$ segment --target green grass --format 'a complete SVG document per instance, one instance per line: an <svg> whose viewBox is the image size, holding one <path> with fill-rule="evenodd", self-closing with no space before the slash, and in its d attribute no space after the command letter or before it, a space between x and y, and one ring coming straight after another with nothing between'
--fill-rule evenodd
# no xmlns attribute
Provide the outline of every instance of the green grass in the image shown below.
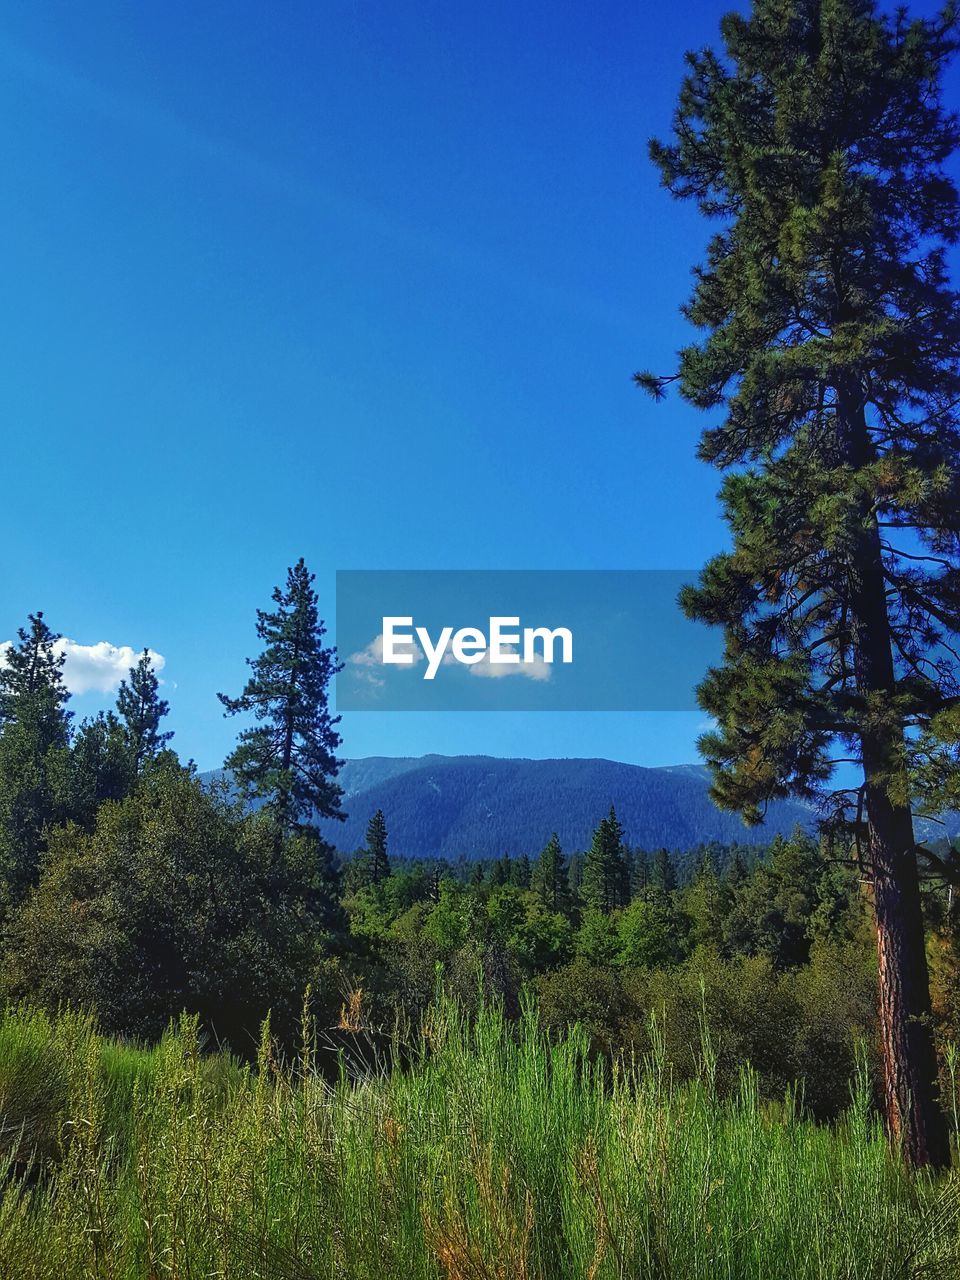
<svg viewBox="0 0 960 1280"><path fill-rule="evenodd" d="M274 1062L268 1040L254 1069L203 1053L188 1020L151 1050L103 1042L83 1018L10 1011L0 1025L0 1097L7 1168L0 1204L0 1280L99 1278L281 1280L314 1277L483 1280L655 1277L673 1280L953 1277L960 1272L960 1195L955 1180L915 1177L893 1156L862 1100L831 1129L804 1119L792 1104L764 1105L748 1072L736 1097L719 1098L710 1085L709 1056L699 1082L674 1088L655 1059L611 1072L591 1062L581 1033L547 1043L529 1013L518 1031L489 1009L471 1026L452 1005L431 1010L412 1063L368 1078L325 1083L309 1052L287 1069Z"/></svg>

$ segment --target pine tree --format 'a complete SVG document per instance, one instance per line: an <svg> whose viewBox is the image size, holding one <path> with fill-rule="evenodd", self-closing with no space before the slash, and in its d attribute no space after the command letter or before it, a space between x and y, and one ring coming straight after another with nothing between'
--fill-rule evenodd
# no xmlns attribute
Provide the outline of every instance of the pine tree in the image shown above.
<svg viewBox="0 0 960 1280"><path fill-rule="evenodd" d="M627 901L628 891L622 829L612 805L609 815L600 822L593 835L591 846L584 859L581 886L581 895L586 906L601 912L609 912Z"/></svg>
<svg viewBox="0 0 960 1280"><path fill-rule="evenodd" d="M70 697L62 677L66 654L57 648L61 636L53 632L44 621L43 612L28 615L28 628L18 628L18 641L8 646L0 661L0 726L16 719L18 709L26 705L27 699L37 696L47 700L54 715L61 711Z"/></svg>
<svg viewBox="0 0 960 1280"><path fill-rule="evenodd" d="M730 909L731 895L729 888L718 878L715 862L709 851L705 851L700 860L695 876L683 895L682 906L683 913L690 921L689 940L692 947L706 946L719 951L722 947L725 921Z"/></svg>
<svg viewBox="0 0 960 1280"><path fill-rule="evenodd" d="M943 163L960 141L960 121L941 104L942 72L957 46L957 20L951 7L930 20L878 17L871 0L755 0L750 15L728 14L721 24L726 53L690 53L671 142L650 144L667 189L719 222L685 313L705 336L682 351L677 375L683 395L701 409L725 408L725 419L703 434L700 457L729 472L720 492L733 534L733 550L714 559L681 601L690 616L725 628L725 658L700 687L700 702L720 726L702 740L718 802L756 821L774 797L817 794L829 784L834 754L857 757L864 784L838 812L857 826L872 881L881 977L880 1005L888 1126L914 1164L947 1162L947 1133L938 1102L911 797L910 743L956 703L955 638L960 629L960 304L947 279L945 249L960 235L960 200ZM637 381L659 396L670 379L641 373Z"/></svg>
<svg viewBox="0 0 960 1280"><path fill-rule="evenodd" d="M572 899L577 902L581 897L585 853L575 852L569 856L567 867L567 878L568 888Z"/></svg>
<svg viewBox="0 0 960 1280"><path fill-rule="evenodd" d="M124 729L134 777L139 777L146 761L155 758L173 736L172 732L160 732L160 724L169 711L169 704L159 697L159 682L154 670L149 650L144 649L136 665L130 669L128 679L121 682L117 697L117 712Z"/></svg>
<svg viewBox="0 0 960 1280"><path fill-rule="evenodd" d="M649 886L651 873L650 857L644 848L635 848L630 866L630 895L631 899L641 896Z"/></svg>
<svg viewBox="0 0 960 1280"><path fill-rule="evenodd" d="M312 823L319 817L343 817L340 807L342 791L335 781L341 763L335 756L341 740L336 728L340 718L331 716L328 705L328 683L340 668L334 648L323 647L325 627L318 615L314 578L301 558L288 572L285 589L275 588L272 598L276 608L273 612L257 610L257 636L266 645L261 655L247 662L253 673L239 698L218 695L228 715L252 712L258 724L241 732L237 746L224 763L233 775L243 798L265 798L281 833Z"/></svg>
<svg viewBox="0 0 960 1280"><path fill-rule="evenodd" d="M344 880L343 865L335 849L320 837L316 829L311 827L302 827L287 844L286 858L296 857L298 851L302 851L304 863L310 867L312 880L309 906L312 917L328 937L335 937L345 933L348 926L342 902Z"/></svg>
<svg viewBox="0 0 960 1280"><path fill-rule="evenodd" d="M435 859L430 862L427 877L427 900L435 904L440 901L442 885L447 881L449 873L449 866L445 859Z"/></svg>
<svg viewBox="0 0 960 1280"><path fill-rule="evenodd" d="M523 890L529 889L531 880L531 866L529 856L525 853L518 856L513 864L511 876L511 884Z"/></svg>
<svg viewBox="0 0 960 1280"><path fill-rule="evenodd" d="M568 873L560 842L557 833L553 833L544 849L540 854L531 872L531 886L545 907L554 912L559 911L565 904L569 896Z"/></svg>
<svg viewBox="0 0 960 1280"><path fill-rule="evenodd" d="M670 894L677 888L676 872L669 851L664 848L658 848L653 857L649 877L649 887L663 894Z"/></svg>
<svg viewBox="0 0 960 1280"><path fill-rule="evenodd" d="M365 871L367 883L379 887L390 875L390 865L387 850L387 829L383 811L378 809L368 822L366 841Z"/></svg>
<svg viewBox="0 0 960 1280"><path fill-rule="evenodd" d="M17 905L36 881L47 829L61 814L66 786L70 713L64 709L69 696L63 678L64 654L56 649L60 637L51 631L39 613L30 615L27 628L18 629L18 640L7 648L0 671L0 882L0 906Z"/></svg>
<svg viewBox="0 0 960 1280"><path fill-rule="evenodd" d="M734 890L742 884L748 877L748 867L743 855L738 848L730 862L725 875L725 881L730 889Z"/></svg>
<svg viewBox="0 0 960 1280"><path fill-rule="evenodd" d="M493 861L490 868L490 886L496 888L510 883L512 871L512 860L509 855L505 855Z"/></svg>

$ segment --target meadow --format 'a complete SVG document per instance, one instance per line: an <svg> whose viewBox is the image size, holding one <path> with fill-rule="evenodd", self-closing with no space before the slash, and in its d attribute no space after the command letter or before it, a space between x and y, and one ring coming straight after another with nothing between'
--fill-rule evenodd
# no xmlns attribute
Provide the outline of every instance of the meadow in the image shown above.
<svg viewBox="0 0 960 1280"><path fill-rule="evenodd" d="M797 1095L764 1102L748 1068L731 1095L715 1088L710 1037L704 1032L699 1077L675 1084L656 1049L641 1060L594 1059L582 1030L547 1036L529 1004L518 1024L508 1023L494 1005L467 1019L455 1003L437 999L417 1032L366 1053L363 1036L319 1034L307 1019L299 1054L281 1062L266 1027L255 1064L205 1050L193 1019L184 1018L150 1049L100 1037L86 1017L10 1008L0 1024L0 1105L4 1170L0 1217L0 1280L156 1280L347 1277L351 1280L612 1280L630 1276L700 1280L953 1277L960 1266L960 1182L910 1173L886 1141L869 1103L866 1081L853 1085L848 1112L830 1126L809 1119Z"/></svg>

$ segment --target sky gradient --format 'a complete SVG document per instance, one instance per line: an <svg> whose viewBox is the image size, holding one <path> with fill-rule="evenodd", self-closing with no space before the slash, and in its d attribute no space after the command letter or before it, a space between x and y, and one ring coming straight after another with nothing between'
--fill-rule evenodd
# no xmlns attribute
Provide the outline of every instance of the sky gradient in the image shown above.
<svg viewBox="0 0 960 1280"><path fill-rule="evenodd" d="M0 642L39 607L53 627L80 645L148 646L162 655L176 747L206 768L219 764L236 736L214 694L239 691L254 642L254 612L300 554L316 573L322 613L332 621L335 570L402 568L671 568L700 564L727 541L714 498L719 476L693 457L703 418L674 399L657 407L630 384L635 368L667 369L688 332L678 313L709 228L663 192L646 157L646 138L667 132L686 48L714 42L725 2L677 5L364 3L52 4L10 3L0 21L0 99L6 168L0 227L6 262L0 329L0 413L5 441ZM603 756L652 765L693 759L699 713L354 713L343 719L344 755L446 753ZM73 700L80 716L103 705L95 688Z"/></svg>

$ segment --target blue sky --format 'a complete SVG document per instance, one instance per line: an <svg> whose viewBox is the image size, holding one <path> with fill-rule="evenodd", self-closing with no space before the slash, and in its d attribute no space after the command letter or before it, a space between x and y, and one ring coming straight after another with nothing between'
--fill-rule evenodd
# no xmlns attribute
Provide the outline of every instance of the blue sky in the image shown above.
<svg viewBox="0 0 960 1280"><path fill-rule="evenodd" d="M5 266L0 328L0 420L5 424L0 641L34 608L77 644L147 645L161 654L177 747L207 768L220 762L238 727L223 720L215 691L238 692L254 642L254 611L301 553L316 573L323 611L331 617L337 568L664 568L696 566L726 541L714 498L719 477L692 456L703 419L675 400L656 407L630 385L636 367L668 368L686 330L677 313L707 229L661 190L644 151L647 136L667 129L687 47L714 41L724 4L386 3L49 4L8 3L0 20L0 101L6 170L0 220ZM343 723L345 755L480 752L533 755L598 755L656 765L692 759L698 714L451 713L350 714ZM96 692L74 699L79 715L102 705Z"/></svg>

